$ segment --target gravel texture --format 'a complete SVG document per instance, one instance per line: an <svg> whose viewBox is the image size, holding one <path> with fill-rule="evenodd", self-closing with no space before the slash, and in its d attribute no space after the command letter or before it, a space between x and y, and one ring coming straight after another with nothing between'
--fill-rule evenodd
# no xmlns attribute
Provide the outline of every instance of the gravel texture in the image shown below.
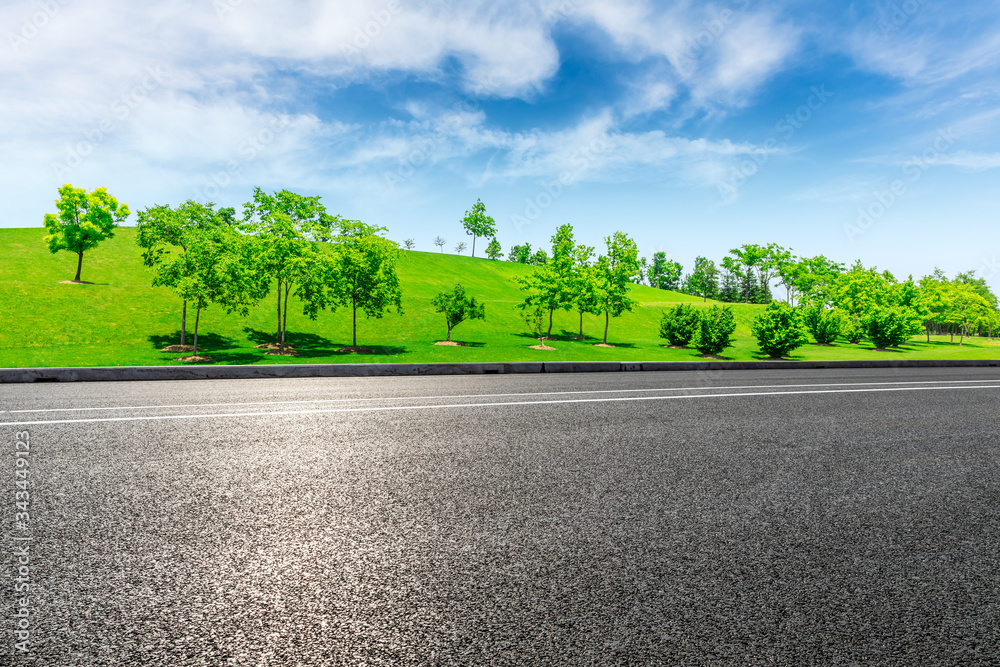
<svg viewBox="0 0 1000 667"><path fill-rule="evenodd" d="M17 656L9 630L0 649L0 665L166 665L511 664L971 665L1000 663L1000 437L996 424L1000 389L782 395L134 421L3 426L5 444L21 429L31 431L33 630L29 657ZM0 422L268 410L268 405L24 413L12 410L353 399L321 407L456 404L481 399L417 397L687 387L681 394L729 393L725 386L866 382L1000 381L997 369L894 370L366 378L0 386ZM4 552L12 553L13 445L2 465ZM12 617L13 565L0 570L0 613ZM316 403L275 403L273 410L309 409ZM538 395L539 400L618 395ZM531 400L531 396L482 399L491 402Z"/></svg>

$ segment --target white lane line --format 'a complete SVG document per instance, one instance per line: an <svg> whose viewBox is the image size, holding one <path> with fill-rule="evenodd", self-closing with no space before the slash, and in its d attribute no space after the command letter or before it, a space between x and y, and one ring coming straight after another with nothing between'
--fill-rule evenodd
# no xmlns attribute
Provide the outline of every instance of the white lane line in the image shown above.
<svg viewBox="0 0 1000 667"><path fill-rule="evenodd" d="M943 384L965 384L995 382L997 380L963 380L959 381L913 381L867 382L757 385L734 386L625 389L534 392L486 394L422 396L368 397L337 399L326 399L196 404L62 408L16 410L6 411L13 414L60 412L163 409L266 405L337 403L364 401L407 400L432 400L466 398L496 398L526 396L570 395L612 393L625 393L669 391L756 389L864 386Z"/></svg>
<svg viewBox="0 0 1000 667"><path fill-rule="evenodd" d="M716 394L626 397L579 399L568 399L541 401L522 401L479 403L340 408L288 411L247 412L239 413L146 416L11 422L0 422L0 426L19 426L57 424L163 420L295 415L410 410L539 405L585 403L689 399L702 398L743 397L789 395L884 392L969 390L976 389L1000 389L999 384L986 386L887 387L881 388L791 391L747 392Z"/></svg>

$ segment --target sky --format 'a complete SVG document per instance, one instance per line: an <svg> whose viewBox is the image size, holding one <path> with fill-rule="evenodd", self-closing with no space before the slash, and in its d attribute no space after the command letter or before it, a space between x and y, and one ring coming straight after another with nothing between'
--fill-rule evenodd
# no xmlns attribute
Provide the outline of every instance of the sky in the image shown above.
<svg viewBox="0 0 1000 667"><path fill-rule="evenodd" d="M717 260L742 243L778 243L802 257L821 254L847 264L857 259L900 276L973 270L1000 288L1000 6L995 2L907 0L864 2L722 0L714 3L625 0L344 0L340 2L225 0L127 2L123 0L4 0L0 5L0 121L0 194L5 205L0 227L40 227L64 182L89 189L103 186L133 210L191 199L240 208L256 187L321 196L329 212L388 228L388 237L434 252L433 237L470 243L459 221L479 198L495 219L502 248L526 242L546 248L556 227L570 222L579 241L599 247L615 229L634 237L644 257L661 251L690 269L697 255Z"/></svg>

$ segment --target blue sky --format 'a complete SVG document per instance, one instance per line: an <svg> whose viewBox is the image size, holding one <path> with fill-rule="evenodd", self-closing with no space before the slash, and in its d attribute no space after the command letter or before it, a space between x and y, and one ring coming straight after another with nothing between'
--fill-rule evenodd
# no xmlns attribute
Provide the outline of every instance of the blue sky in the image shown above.
<svg viewBox="0 0 1000 667"><path fill-rule="evenodd" d="M104 186L133 209L196 198L239 207L256 186L321 195L330 212L388 227L394 240L414 237L418 249L431 250L434 236L469 242L458 221L479 197L498 223L501 244L545 245L558 224L572 223L580 240L596 246L616 228L633 235L645 256L661 250L689 268L698 254L717 260L739 244L777 242L804 256L821 253L845 263L858 258L901 275L974 269L1000 287L1000 75L1000 7L994 3L915 0L863 3L731 0L712 3L585 0L281 2L217 0L132 3L116 0L40 0L0 5L2 100L1 226L39 227L61 184Z"/></svg>

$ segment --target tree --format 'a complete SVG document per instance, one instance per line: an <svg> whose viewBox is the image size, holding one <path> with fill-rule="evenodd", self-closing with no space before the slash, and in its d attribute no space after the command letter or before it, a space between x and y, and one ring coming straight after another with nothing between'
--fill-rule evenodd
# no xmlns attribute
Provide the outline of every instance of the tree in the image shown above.
<svg viewBox="0 0 1000 667"><path fill-rule="evenodd" d="M583 324L583 317L585 313L598 314L597 278L596 269L591 262L594 254L594 248L580 244L575 247L573 253L573 267L570 291L570 299L573 306L579 315L579 339L584 339Z"/></svg>
<svg viewBox="0 0 1000 667"><path fill-rule="evenodd" d="M503 257L503 254L501 246L495 237L492 237L490 242L487 247L486 252L487 257L492 260L497 260Z"/></svg>
<svg viewBox="0 0 1000 667"><path fill-rule="evenodd" d="M415 246L415 240L412 238L408 238L404 240L403 244L406 250L412 250Z"/></svg>
<svg viewBox="0 0 1000 667"><path fill-rule="evenodd" d="M548 261L548 257L544 249L540 248L533 254L532 254L528 262L529 264L538 266L545 265Z"/></svg>
<svg viewBox="0 0 1000 667"><path fill-rule="evenodd" d="M474 297L467 297L465 289L461 284L456 284L451 292L441 292L431 300L431 304L437 313L442 313L446 316L447 332L446 340L450 342L450 336L453 328L464 321L478 319L485 320L485 305L477 302Z"/></svg>
<svg viewBox="0 0 1000 667"><path fill-rule="evenodd" d="M227 226L227 211L214 212L212 204L202 204L189 200L175 209L162 205L147 208L137 214L137 230L136 243L143 251L142 256L144 265L155 272L152 285L177 289L180 281L189 271L187 254L194 237L200 233L218 226ZM182 297L182 309L180 345L186 346L186 329L187 299Z"/></svg>
<svg viewBox="0 0 1000 667"><path fill-rule="evenodd" d="M525 264L529 264L531 260L531 247L529 243L525 243L524 245L513 245L508 253L508 261Z"/></svg>
<svg viewBox="0 0 1000 667"><path fill-rule="evenodd" d="M605 238L607 253L599 257L596 266L596 282L595 289L599 312L605 315L603 344L607 346L607 337L610 317L618 317L624 312L633 310L637 302L629 297L630 283L635 280L640 269L636 242L620 231L616 231L613 235Z"/></svg>
<svg viewBox="0 0 1000 667"><path fill-rule="evenodd" d="M358 221L343 221L340 226L341 232L336 238L337 243L333 249L335 270L330 273L333 283L333 294L336 304L350 307L352 314L352 348L357 348L357 312L359 307L367 317L380 318L393 307L398 314L403 314L401 299L402 294L396 269L398 245L381 235L386 228L367 225Z"/></svg>
<svg viewBox="0 0 1000 667"><path fill-rule="evenodd" d="M962 345L971 328L977 321L991 310L990 304L981 294L974 285L956 280L951 283L947 292L949 307L947 313L947 321L958 326L960 334L959 345Z"/></svg>
<svg viewBox="0 0 1000 667"><path fill-rule="evenodd" d="M757 303L766 303L770 301L770 282L778 270L780 263L790 257L790 252L774 243L764 246L753 244L745 244L738 248L730 250L731 257L723 258L723 265L738 277L742 286L741 292L745 303L749 303L752 299Z"/></svg>
<svg viewBox="0 0 1000 667"><path fill-rule="evenodd" d="M220 225L195 227L186 234L186 249L183 256L175 260L179 275L173 289L186 301L191 301L196 308L191 360L198 360L198 344L200 313L212 303L220 304L229 312L237 312L246 317L251 305L260 299L259 282L249 269L248 254L248 242L227 225Z"/></svg>
<svg viewBox="0 0 1000 667"><path fill-rule="evenodd" d="M569 309L572 304L573 289L574 251L576 247L573 236L573 229L571 225L565 224L558 228L551 238L552 246L552 258L526 277L516 279L521 289L527 293L519 307L523 312L540 308L548 313L548 325L545 336L550 338L553 325L553 317L555 309Z"/></svg>
<svg viewBox="0 0 1000 667"><path fill-rule="evenodd" d="M471 210L466 212L465 216L462 221L463 226L467 234L473 236L472 257L475 257L475 243L478 236L491 237L496 235L497 231L494 219L485 213L485 204L478 198Z"/></svg>
<svg viewBox="0 0 1000 667"><path fill-rule="evenodd" d="M716 305L707 310L703 310L699 317L698 327L694 341L695 348L703 355L717 355L731 345L731 336L736 328L736 321L731 306L720 307Z"/></svg>
<svg viewBox="0 0 1000 667"><path fill-rule="evenodd" d="M277 295L277 328L276 341L280 354L285 352L288 299L293 290L315 279L311 274L321 266L316 242L329 238L341 221L340 217L328 215L318 196L308 197L284 190L269 195L259 188L255 188L252 201L244 205L244 215L241 230L252 237L256 247L257 271L266 287L261 290L265 297L271 283L275 283Z"/></svg>
<svg viewBox="0 0 1000 667"><path fill-rule="evenodd" d="M785 303L773 302L766 309L764 313L756 318L751 328L761 351L773 358L783 357L807 342L806 331L801 312Z"/></svg>
<svg viewBox="0 0 1000 667"><path fill-rule="evenodd" d="M681 304L663 312L660 324L660 337L665 338L671 346L686 347L694 337L698 330L700 321L698 309L689 304Z"/></svg>
<svg viewBox="0 0 1000 667"><path fill-rule="evenodd" d="M433 239L433 244L438 246L443 254L443 247L447 244L447 240L440 236L436 236L434 240Z"/></svg>
<svg viewBox="0 0 1000 667"><path fill-rule="evenodd" d="M467 245L463 242L459 242L455 247L455 252L459 254L462 254L467 247Z"/></svg>
<svg viewBox="0 0 1000 667"><path fill-rule="evenodd" d="M652 262L647 272L650 286L659 289L677 291L680 285L680 280L683 270L682 265L675 261L667 260L665 251L654 253Z"/></svg>
<svg viewBox="0 0 1000 667"><path fill-rule="evenodd" d="M704 257L697 257L695 261L695 266L687 281L688 288L692 294L703 297L703 301L707 301L708 298L715 298L718 293L718 270L713 261L708 260Z"/></svg>
<svg viewBox="0 0 1000 667"><path fill-rule="evenodd" d="M77 269L73 282L80 283L84 252L94 248L103 240L113 238L115 227L121 224L128 216L130 212L126 204L121 204L112 196L107 193L107 188L97 188L88 194L84 188L75 188L68 183L57 189L60 197L55 201L59 214L45 214L44 221L47 233L43 239L48 245L50 252L54 254L63 249L78 255Z"/></svg>

